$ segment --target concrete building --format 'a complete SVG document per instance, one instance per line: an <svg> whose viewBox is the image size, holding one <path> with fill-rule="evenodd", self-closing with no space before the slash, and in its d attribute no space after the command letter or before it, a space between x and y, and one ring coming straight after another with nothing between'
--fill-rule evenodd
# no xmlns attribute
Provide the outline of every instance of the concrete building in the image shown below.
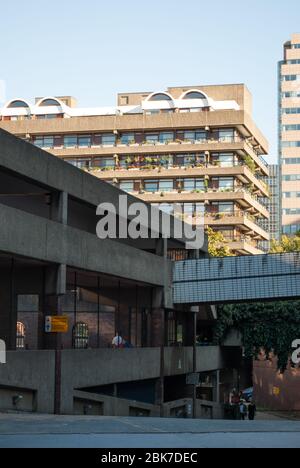
<svg viewBox="0 0 300 468"><path fill-rule="evenodd" d="M279 159L281 178L281 198L282 220L282 230L284 234L292 235L300 230L300 34L293 34L291 40L284 44L284 56L283 60L279 62Z"/></svg>
<svg viewBox="0 0 300 468"><path fill-rule="evenodd" d="M111 201L118 208L119 189L0 129L0 338L5 341L7 348L6 364L0 364L0 410L35 411L47 413L117 415L222 417L220 403L227 402L230 390L238 383L238 370L241 364L241 349L237 346L213 346L211 337L216 315L214 307L177 305L173 302L172 287L173 263L168 257L194 258L207 255L205 249L186 252L184 238L176 239L171 226L171 236L167 239L160 238L137 240L101 240L96 237L96 208L100 202ZM49 333L46 318L50 316L67 318L68 326L64 333ZM111 342L118 330L131 348L112 349ZM129 205L138 200L129 194ZM194 387L195 375L199 379Z"/></svg>
<svg viewBox="0 0 300 468"><path fill-rule="evenodd" d="M269 234L261 225L270 216L264 202L269 193L264 180L268 175L268 167L263 157L268 151L267 141L252 120L252 96L244 84L230 85L179 87L171 87L165 92L119 93L117 107L97 108L77 108L73 97L53 97L37 98L33 106L20 98L9 102L0 111L0 124L2 128L32 143L114 185L152 204L164 203L166 212L174 213L174 204L180 204L187 222L202 222L223 233L232 251L238 255L261 254L260 241L269 241Z"/></svg>

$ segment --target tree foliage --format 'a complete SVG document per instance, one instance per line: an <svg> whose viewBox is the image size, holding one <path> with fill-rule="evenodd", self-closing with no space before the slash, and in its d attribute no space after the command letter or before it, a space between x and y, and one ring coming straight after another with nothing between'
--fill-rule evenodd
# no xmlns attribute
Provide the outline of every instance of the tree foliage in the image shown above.
<svg viewBox="0 0 300 468"><path fill-rule="evenodd" d="M227 244L228 243L221 232L215 231L212 228L208 227L206 233L207 231L208 239L208 251L210 256L215 257L224 257L233 256L232 252Z"/></svg>
<svg viewBox="0 0 300 468"><path fill-rule="evenodd" d="M286 236L282 236L281 240L279 241L273 240L271 244L270 254L271 253L276 253L295 252L299 252L300 250L300 233L297 233L295 236L291 237Z"/></svg>
<svg viewBox="0 0 300 468"><path fill-rule="evenodd" d="M265 352L268 359L272 352L278 359L278 368L283 373L287 368L292 350L291 346L294 340L300 338L300 301L281 302L259 303L236 305L227 305L219 308L218 319L215 330L215 339L218 344L225 338L229 330L234 328L240 331L242 336L242 342L245 349L245 356L248 358L257 358L262 348Z"/></svg>

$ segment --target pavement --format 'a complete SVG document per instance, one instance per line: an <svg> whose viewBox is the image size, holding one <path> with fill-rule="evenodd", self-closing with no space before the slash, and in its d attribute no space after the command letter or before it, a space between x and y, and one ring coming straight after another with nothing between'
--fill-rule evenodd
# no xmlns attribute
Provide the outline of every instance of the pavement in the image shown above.
<svg viewBox="0 0 300 468"><path fill-rule="evenodd" d="M16 414L0 414L0 448L23 447L79 448L83 447L94 448L200 448L208 447L245 448L263 447L270 448L300 448L300 421L270 420L244 421L173 419L114 417L63 416Z"/></svg>

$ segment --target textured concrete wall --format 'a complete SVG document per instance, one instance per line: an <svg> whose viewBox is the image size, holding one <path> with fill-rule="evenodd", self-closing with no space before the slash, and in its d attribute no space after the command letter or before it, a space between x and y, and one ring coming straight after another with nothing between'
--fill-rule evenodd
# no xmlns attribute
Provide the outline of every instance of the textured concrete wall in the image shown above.
<svg viewBox="0 0 300 468"><path fill-rule="evenodd" d="M93 235L68 226L64 226L58 223L38 217L4 205L0 205L0 218L5 229L2 233L0 241L0 251L11 253L59 264L63 264L85 270L104 273L119 277L140 281L150 284L164 286L167 274L168 282L167 288L171 288L171 281L172 263L164 258L141 251L108 239L103 241Z"/></svg>
<svg viewBox="0 0 300 468"><path fill-rule="evenodd" d="M52 413L54 408L54 355L53 351L13 351L7 353L7 363L4 365L0 365L0 409L5 408L7 404L7 393L1 394L1 387L18 389L18 393L22 394L22 389L29 390L36 392L35 403L35 407L38 412L45 413Z"/></svg>

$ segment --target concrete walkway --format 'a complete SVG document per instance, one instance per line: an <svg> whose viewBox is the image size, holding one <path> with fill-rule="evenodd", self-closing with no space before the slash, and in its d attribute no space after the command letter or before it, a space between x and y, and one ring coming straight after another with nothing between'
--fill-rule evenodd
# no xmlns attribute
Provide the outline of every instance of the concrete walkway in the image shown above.
<svg viewBox="0 0 300 468"><path fill-rule="evenodd" d="M0 447L91 447L100 448L129 447L133 448L140 447L150 448L179 447L186 448L209 447L300 447L300 422L278 420L280 421L223 421L149 418L90 417L35 415L17 415L1 414L0 419Z"/></svg>

